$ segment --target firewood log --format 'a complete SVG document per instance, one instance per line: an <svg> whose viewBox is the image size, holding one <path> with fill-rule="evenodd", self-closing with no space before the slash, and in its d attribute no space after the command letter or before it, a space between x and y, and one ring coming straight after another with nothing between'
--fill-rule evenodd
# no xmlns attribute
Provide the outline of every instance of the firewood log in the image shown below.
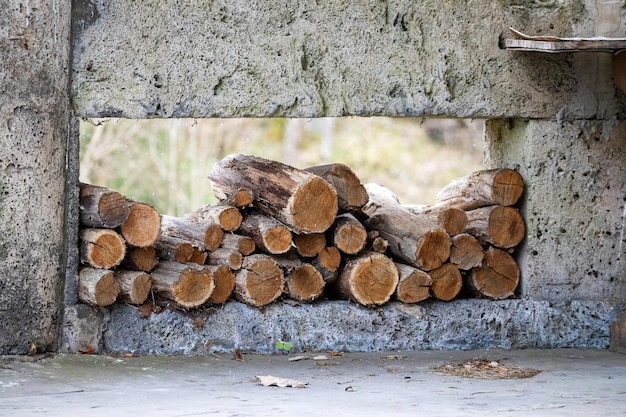
<svg viewBox="0 0 626 417"><path fill-rule="evenodd" d="M344 213L345 214L338 215L331 229L332 241L335 247L344 253L351 255L358 253L364 248L367 241L367 232L365 228L352 214Z"/></svg>
<svg viewBox="0 0 626 417"><path fill-rule="evenodd" d="M368 200L368 194L355 172L346 165L338 163L324 165L306 168L307 171L319 176L325 180L333 186L337 193L338 205L341 210L350 211L357 210L364 206Z"/></svg>
<svg viewBox="0 0 626 417"><path fill-rule="evenodd" d="M215 265L211 266L209 265L204 267L212 272L215 287L207 302L211 304L223 304L231 297L235 284L235 276L227 266L223 265Z"/></svg>
<svg viewBox="0 0 626 417"><path fill-rule="evenodd" d="M158 260L155 248L151 246L152 247L145 247L141 248L137 247L131 248L127 248L126 255L121 264L122 267L126 269L138 271L149 272L158 264Z"/></svg>
<svg viewBox="0 0 626 417"><path fill-rule="evenodd" d="M451 236L453 236L464 232L468 222L467 214L462 210L458 208L441 206L439 207L434 207L415 205L403 205L410 211L415 214L423 217L432 223L442 228Z"/></svg>
<svg viewBox="0 0 626 417"><path fill-rule="evenodd" d="M361 209L367 217L363 224L369 229L376 230L389 244L389 251L402 262L426 271L435 269L448 259L450 248L450 237L443 229L412 213L393 199L383 187L373 184L367 184L366 188L370 197L369 202Z"/></svg>
<svg viewBox="0 0 626 417"><path fill-rule="evenodd" d="M522 195L524 187L522 176L515 170L504 168L497 169L477 171L454 181L445 187L437 194L435 206L455 207L467 211L482 207L495 205L510 206L514 205Z"/></svg>
<svg viewBox="0 0 626 417"><path fill-rule="evenodd" d="M369 230L367 237L367 242L366 246L371 250L380 253L384 254L387 250L389 245L388 241L382 237L378 231L374 230Z"/></svg>
<svg viewBox="0 0 626 417"><path fill-rule="evenodd" d="M245 208L251 206L255 198L255 193L251 190L239 188L232 194L225 199L221 200L219 204L230 205L239 208Z"/></svg>
<svg viewBox="0 0 626 417"><path fill-rule="evenodd" d="M125 243L123 239L118 233L111 229L89 229L80 229L80 255L81 261L96 268L108 269L119 265L125 257L126 249Z"/></svg>
<svg viewBox="0 0 626 417"><path fill-rule="evenodd" d="M243 259L243 255L238 251L234 249L218 248L217 250L207 253L207 258L205 262L208 265L223 265L227 267L232 270L237 270L241 268Z"/></svg>
<svg viewBox="0 0 626 417"><path fill-rule="evenodd" d="M256 254L244 257L242 268L235 273L235 285L234 294L238 300L247 304L258 307L266 305L274 301L282 294L284 286L284 275L282 270L273 258L265 254Z"/></svg>
<svg viewBox="0 0 626 417"><path fill-rule="evenodd" d="M162 234L158 238L155 247L158 258L165 260L174 261L180 263L188 263L193 255L193 247L191 243L186 240Z"/></svg>
<svg viewBox="0 0 626 417"><path fill-rule="evenodd" d="M313 233L309 234L293 234L293 241L295 245L297 253L301 256L307 258L311 258L317 256L326 246L326 238L324 233Z"/></svg>
<svg viewBox="0 0 626 417"><path fill-rule="evenodd" d="M238 229L242 221L243 217L238 208L227 204L215 204L213 205L206 205L190 213L185 217L188 219L200 223L208 223L217 224L225 231L234 231Z"/></svg>
<svg viewBox="0 0 626 417"><path fill-rule="evenodd" d="M321 295L325 286L325 282L321 274L313 265L303 262L298 259L291 259L284 256L274 258L279 266L283 269L286 283L284 291L289 298L299 301L306 302L313 301Z"/></svg>
<svg viewBox="0 0 626 417"><path fill-rule="evenodd" d="M101 187L84 183L80 183L79 211L80 221L82 225L90 227L101 228L114 228L120 226L127 218L129 214L129 206L126 198L122 195L105 187Z"/></svg>
<svg viewBox="0 0 626 417"><path fill-rule="evenodd" d="M312 265L320 272L325 282L328 283L335 281L337 279L339 267L341 263L341 255L339 250L334 247L330 246L323 249L316 257L311 260Z"/></svg>
<svg viewBox="0 0 626 417"><path fill-rule="evenodd" d="M162 215L161 230L161 234L173 237L187 241L196 247L208 250L216 250L220 245L224 236L224 232L219 224L208 222L197 222L186 219L166 215Z"/></svg>
<svg viewBox="0 0 626 417"><path fill-rule="evenodd" d="M247 256L251 254L255 251L256 246L253 240L249 237L237 234L226 233L228 234L225 234L221 244L221 248L229 249L233 249L239 251L242 255Z"/></svg>
<svg viewBox="0 0 626 417"><path fill-rule="evenodd" d="M152 271L153 287L160 297L170 300L183 307L189 308L199 306L207 301L214 289L215 285L211 271L196 264L183 264L171 261L161 261L157 267Z"/></svg>
<svg viewBox="0 0 626 417"><path fill-rule="evenodd" d="M335 189L326 181L314 174L274 161L252 156L238 154L228 156L215 165L209 176L215 196L221 200L226 199L242 188L254 190L258 193L253 204L265 214L278 220L297 233L318 233L323 232L331 226L338 211L337 195Z"/></svg>
<svg viewBox="0 0 626 417"><path fill-rule="evenodd" d="M129 201L129 214L127 218L120 226L120 232L128 245L142 248L154 245L160 233L161 222L161 218L158 212L151 206L144 203Z"/></svg>
<svg viewBox="0 0 626 417"><path fill-rule="evenodd" d="M150 293L152 286L152 278L149 274L142 271L116 270L114 273L114 277L120 289L120 293L119 297L121 301L133 304L143 304L147 299Z"/></svg>
<svg viewBox="0 0 626 417"><path fill-rule="evenodd" d="M393 261L385 255L374 252L367 252L355 256L347 257L346 263L341 271L337 280L331 284L340 296L363 305L369 306L380 305L386 303L394 292L397 286L399 279L398 271Z"/></svg>
<svg viewBox="0 0 626 417"><path fill-rule="evenodd" d="M518 210L512 207L496 206L490 206L472 210L467 212L468 218L468 225L466 229L467 233L472 235L485 246L489 244L497 247L507 249L512 248L519 244L523 239L525 234L525 228L523 219Z"/></svg>
<svg viewBox="0 0 626 417"><path fill-rule="evenodd" d="M450 252L450 262L455 265L461 270L468 270L481 265L483 258L483 248L475 237L467 233L463 233L452 237L451 240L452 244Z"/></svg>
<svg viewBox="0 0 626 417"><path fill-rule="evenodd" d="M466 286L476 294L480 296L496 300L505 299L514 295L514 292L518 285L520 273L518 265L510 254L503 250L491 247L484 252L484 258L481 266L472 269L470 274L466 278Z"/></svg>
<svg viewBox="0 0 626 417"><path fill-rule="evenodd" d="M430 295L430 287L432 283L432 277L426 272L420 270L408 265L402 264L396 262L395 265L399 274L399 281L395 293L395 297L396 299L405 303L416 303L427 299Z"/></svg>
<svg viewBox="0 0 626 417"><path fill-rule="evenodd" d="M270 254L282 254L287 252L291 248L292 242L292 234L290 230L276 219L269 217L257 212L253 212L246 215L240 226L238 233L250 237L258 248Z"/></svg>
<svg viewBox="0 0 626 417"><path fill-rule="evenodd" d="M188 262L190 263L194 263L200 265L204 265L206 261L207 257L207 252L206 252L195 247L192 247L192 254Z"/></svg>
<svg viewBox="0 0 626 417"><path fill-rule="evenodd" d="M450 263L446 263L431 272L430 273L432 279L431 290L432 295L436 298L443 301L449 301L456 297L460 292L462 288L463 282L462 276L458 268L454 265Z"/></svg>
<svg viewBox="0 0 626 417"><path fill-rule="evenodd" d="M78 291L79 299L84 302L96 306L107 306L113 304L116 300L119 294L120 289L118 284L114 277L113 271L88 267L80 268L79 274Z"/></svg>

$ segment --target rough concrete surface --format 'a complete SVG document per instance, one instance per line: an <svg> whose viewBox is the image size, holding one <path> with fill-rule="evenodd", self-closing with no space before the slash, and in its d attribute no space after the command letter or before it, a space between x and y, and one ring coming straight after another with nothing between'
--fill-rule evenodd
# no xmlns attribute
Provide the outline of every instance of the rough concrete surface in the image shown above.
<svg viewBox="0 0 626 417"><path fill-rule="evenodd" d="M513 167L523 175L526 184L522 205L522 214L526 223L526 238L518 254L522 275L522 295L532 299L562 300L581 299L626 302L626 123L619 121L580 121L576 122L507 120L503 121L488 121L486 127L486 167Z"/></svg>
<svg viewBox="0 0 626 417"><path fill-rule="evenodd" d="M194 311L188 314L167 309L148 318L141 318L135 306L115 305L110 309L110 318L97 315L98 310L83 308L77 320L67 322L66 327L77 329L62 350L70 352L91 351L106 353L143 355L192 354L206 352L228 352L235 348L257 353L277 353L276 342L288 342L293 352L334 350L364 352L391 350L440 350L490 348L606 348L609 344L609 327L620 313L609 304L598 302L539 302L524 300L487 301L466 299L447 303L429 302L418 305L392 303L380 309L371 309L344 301L325 301L312 304L292 305L284 303L275 303L261 310L238 302L228 302L223 307ZM98 332L103 329L104 333L100 337Z"/></svg>
<svg viewBox="0 0 626 417"><path fill-rule="evenodd" d="M412 352L346 353L342 356L307 352L305 360L289 362L295 355L257 355L242 353L242 361L234 360L232 354L185 357L144 357L140 358L62 355L37 362L0 358L0 415L15 417L38 415L45 416L129 416L133 415L188 416L336 416L340 417L385 416L568 416L621 416L626 412L626 356L606 351L565 349L561 350L490 350L455 352ZM524 379L471 379L434 372L434 368L446 364L470 361L474 359L484 359L506 367L541 370L535 377ZM304 388L263 387L255 377L267 375L292 379L309 384ZM328 359L314 360L320 354Z"/></svg>
<svg viewBox="0 0 626 417"><path fill-rule="evenodd" d="M65 173L69 115L68 97L70 53L70 4L66 1L54 0L35 4L14 0L0 0L0 264L0 353L27 353L33 344L39 350L56 350L59 312L62 304L62 285L65 266L64 260L65 242L64 237Z"/></svg>
<svg viewBox="0 0 626 417"><path fill-rule="evenodd" d="M514 52L501 49L502 40L509 36L510 25L530 34L552 34L562 36L626 36L626 11L619 3L590 0L528 1L382 1L373 0L354 2L304 0L278 3L265 0L243 1L239 0L180 2L175 0L117 1L92 0L77 3L72 88L73 106L81 117L307 117L356 115L481 117L584 118L611 118L625 115L625 97L611 82L611 55L606 53L557 54Z"/></svg>

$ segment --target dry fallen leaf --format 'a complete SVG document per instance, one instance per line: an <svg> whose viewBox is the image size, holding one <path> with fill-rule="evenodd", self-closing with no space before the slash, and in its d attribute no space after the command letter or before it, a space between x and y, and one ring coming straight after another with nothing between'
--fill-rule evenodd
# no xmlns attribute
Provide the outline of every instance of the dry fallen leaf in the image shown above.
<svg viewBox="0 0 626 417"><path fill-rule="evenodd" d="M315 356L314 355L313 360L319 361L317 360L330 360L328 359L330 358L325 355L317 355L319 356Z"/></svg>
<svg viewBox="0 0 626 417"><path fill-rule="evenodd" d="M240 349L236 348L232 350L233 358L233 359L243 363L247 362L246 361L241 352Z"/></svg>
<svg viewBox="0 0 626 417"><path fill-rule="evenodd" d="M344 356L344 352L340 352L330 351L326 353L330 354L328 355L331 356Z"/></svg>
<svg viewBox="0 0 626 417"><path fill-rule="evenodd" d="M269 376L255 376L260 381L263 386L271 386L286 387L301 388L305 388L308 384L307 382L303 382L291 379L276 377L268 375Z"/></svg>
<svg viewBox="0 0 626 417"><path fill-rule="evenodd" d="M288 361L291 362L299 361L303 360L307 360L309 358L306 356L300 355L302 356L297 356L289 358Z"/></svg>

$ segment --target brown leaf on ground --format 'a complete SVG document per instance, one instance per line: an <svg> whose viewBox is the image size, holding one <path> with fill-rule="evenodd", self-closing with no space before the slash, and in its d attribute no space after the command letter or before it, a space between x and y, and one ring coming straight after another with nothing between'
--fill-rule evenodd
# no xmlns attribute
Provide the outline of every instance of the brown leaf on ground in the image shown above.
<svg viewBox="0 0 626 417"><path fill-rule="evenodd" d="M241 352L240 349L236 348L232 350L233 358L233 359L243 363L247 362L246 361Z"/></svg>
<svg viewBox="0 0 626 417"><path fill-rule="evenodd" d="M305 388L308 384L308 382L303 382L291 379L276 377L268 375L269 376L255 376L260 381L263 386L293 387L294 388Z"/></svg>

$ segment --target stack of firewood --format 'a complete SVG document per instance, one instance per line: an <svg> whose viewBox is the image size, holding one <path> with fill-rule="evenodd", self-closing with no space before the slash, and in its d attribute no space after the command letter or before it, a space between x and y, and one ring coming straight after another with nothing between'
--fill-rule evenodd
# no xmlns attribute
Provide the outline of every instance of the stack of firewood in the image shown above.
<svg viewBox="0 0 626 417"><path fill-rule="evenodd" d="M253 306L264 306L284 296L301 302L313 301L321 296L344 298L368 306L384 304L392 298L410 304L432 297L446 302L463 293L494 299L512 297L519 282L519 269L511 253L524 237L524 222L514 205L523 193L523 180L515 170L505 169L479 171L455 181L440 191L433 206L402 205L390 189L374 184L363 185L351 168L341 164L324 165L301 170L281 163L247 155L231 155L217 163L209 176L213 191L220 203L202 207L182 217L160 215L149 205L127 200L117 192L81 183L80 211L81 215L80 248L82 266L79 275L79 297L86 303L103 306L117 301L141 304L152 294L156 298L185 308L224 303L232 297Z"/></svg>

